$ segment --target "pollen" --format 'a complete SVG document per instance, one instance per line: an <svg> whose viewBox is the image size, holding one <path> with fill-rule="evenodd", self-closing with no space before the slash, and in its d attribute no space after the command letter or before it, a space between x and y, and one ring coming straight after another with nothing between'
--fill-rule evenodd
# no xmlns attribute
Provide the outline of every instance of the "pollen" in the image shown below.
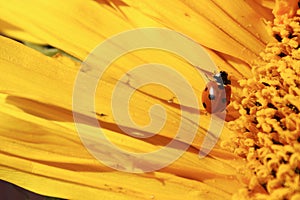
<svg viewBox="0 0 300 200"><path fill-rule="evenodd" d="M240 86L244 89L240 92L233 93L233 101L231 105L234 109L239 111L240 116L236 119L228 123L229 128L235 133L231 139L223 142L223 147L234 152L248 161L245 168L248 172L247 180L245 183L245 188L234 195L233 199L300 199L300 88L300 11L299 9L293 17L285 16L281 16L281 20L275 20L269 24L272 35L275 39L267 45L265 51L261 53L260 57L254 64L252 68L253 77L247 80L240 80Z"/></svg>

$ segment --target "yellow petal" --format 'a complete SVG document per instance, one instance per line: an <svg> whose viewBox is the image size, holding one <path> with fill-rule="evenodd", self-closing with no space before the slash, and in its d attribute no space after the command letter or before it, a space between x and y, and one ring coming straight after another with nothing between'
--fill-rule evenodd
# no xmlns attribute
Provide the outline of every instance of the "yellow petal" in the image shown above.
<svg viewBox="0 0 300 200"><path fill-rule="evenodd" d="M43 102L44 99L46 103L52 102L59 106L70 108L71 106L71 101L73 83L75 78L76 71L77 66L64 67L60 62L54 60L16 42L0 36L1 42L0 65L3 72L0 77L2 84L0 90L9 92L22 94L26 97L30 98L34 98ZM63 84L64 88L58 86ZM68 76L69 74L73 74L73 76ZM35 58L33 59L27 59L29 58ZM35 61L39 60L39 62Z"/></svg>
<svg viewBox="0 0 300 200"><path fill-rule="evenodd" d="M115 192L120 190L119 199L147 198L151 195L165 200L172 190L174 199L183 197L193 199L203 197L204 193L215 199L229 198L232 193L242 186L236 175L236 168L239 164L231 161L235 156L225 156L229 153L214 150L211 157L199 160L198 151L192 150L188 151L181 158L171 165L161 170L161 173L148 176L127 174L114 172L99 163L90 156L82 145L72 122L72 98L73 84L79 68L74 62L67 62L62 59L49 58L31 49L11 40L1 37L0 66L2 71L0 91L10 95L2 95L1 106L1 133L2 149L1 160L5 161L2 169L6 172L1 174L1 178L17 184L34 191L48 195L74 199L82 199L82 195L87 193L89 197L95 197L97 191L104 191L97 195L105 196L109 199L115 197ZM101 122L109 125L105 126L106 133L114 143L125 149L146 152L156 150L161 144L154 140L142 141L122 134L115 128L114 121L109 117ZM160 136L168 141L173 135L177 126L167 126ZM204 127L198 133L193 145L199 148L205 134ZM136 98L148 99L155 102L155 98L146 94L151 92L145 89L145 93L138 93ZM98 99L111 99L109 86ZM172 113L165 124L170 124L171 119L176 119L173 112L179 113L178 108L169 108ZM133 112L143 117L144 108L133 107ZM119 76L112 70L110 77ZM107 85L113 83L112 79L107 79ZM163 180L167 186L160 184L158 180ZM22 181L21 177L26 177L26 182ZM205 117L203 121L208 121L209 117ZM65 190L56 190L57 186ZM104 111L98 108L97 113ZM230 133L224 129L225 135ZM73 192L75 187L79 192ZM192 73L186 69L185 73ZM137 187L141 184L146 187ZM136 182L132 182L133 176ZM40 184L41 181L48 184ZM125 181L117 184L120 180ZM149 189L143 193L145 188ZM190 191L187 195L185 191ZM202 181L201 185L198 181Z"/></svg>
<svg viewBox="0 0 300 200"><path fill-rule="evenodd" d="M71 129L73 125L51 121L28 114L21 111L7 102L13 101L6 95L1 95L1 110L0 114L1 118L1 150L0 159L2 160L0 174L1 179L7 180L23 187L42 194L61 197L71 199L92 199L104 197L108 199L147 199L153 196L156 198L180 199L184 197L190 199L201 198L205 194L212 198L221 199L225 197L229 198L230 191L224 192L215 186L194 181L200 179L207 181L223 182L228 181L235 185L239 185L234 178L231 178L207 171L203 171L200 166L193 168L185 164L177 166L170 168L181 169L185 174L181 174L180 170L176 170L178 176L158 172L153 174L140 175L118 172L104 166L94 159L89 154L82 145L75 131ZM187 155L186 158L194 160L198 155ZM128 145L136 145L127 140ZM172 172L172 170L165 169L162 171ZM193 179L187 175L190 173L194 177ZM13 131L14 135L10 135Z"/></svg>
<svg viewBox="0 0 300 200"><path fill-rule="evenodd" d="M2 121L2 134L3 146L1 160L7 160L6 165L2 165L3 172L0 177L29 189L48 195L74 199L85 199L105 196L109 199L153 199L200 199L204 198L215 199L229 199L242 185L236 172L237 166L241 166L243 162L234 156L219 149L219 143L206 159L198 160L198 151L207 132L207 127L211 120L209 116L203 116L195 139L190 149L179 159L171 165L153 174L135 175L112 171L92 158L81 144L74 127L72 115L72 95L75 78L79 69L78 63L47 57L5 38L0 38L1 43L0 60L0 68L2 72L0 90L3 94L0 113ZM214 51L209 50L213 58L237 80L241 77L248 77L250 69L248 65L258 54L269 39L262 18L271 19L270 10L254 4L240 1L235 4L229 4L219 1L175 1L171 3L164 1L124 1L122 5L101 5L94 1L66 1L42 2L38 1L1 3L0 10L4 23L14 25L2 28L6 34L40 40L64 50L82 60L100 42L117 33L137 27L157 26L170 28L184 33ZM134 114L134 120L141 125L148 124L149 119L144 117L148 107L159 102L166 108L167 117L166 124L158 135L153 138L141 140L124 135L117 126L109 106L97 106L96 111L103 129L113 143L125 149L136 152L147 152L156 150L172 139L180 121L179 102L173 98L174 94L164 88L152 86L140 88L131 98L132 105L130 112ZM165 54L160 55L155 52L147 51L145 52L133 52L116 61L103 80L104 87L97 90L96 101L109 105L114 85L120 77L134 66L152 61L168 64L186 76L198 95L205 85L195 74L195 69L189 63ZM231 132L225 127L220 138L228 138ZM13 28L20 29L25 35L17 35ZM21 175L30 181L22 182ZM137 167L138 163L133 162L131 167ZM171 98L173 102L171 106L167 103ZM152 162L160 162L157 158ZM42 180L47 186L40 184ZM65 190L57 190L58 186ZM12 136L11 132L18 133Z"/></svg>
<svg viewBox="0 0 300 200"><path fill-rule="evenodd" d="M119 17L94 1L84 1L80 0L70 1L43 2L32 0L34 1L28 2L13 1L9 4L0 1L1 16L2 20L23 30L35 37L40 38L49 43L49 44L65 51L80 59L84 59L89 52L97 45L107 37L132 28L131 26Z"/></svg>
<svg viewBox="0 0 300 200"><path fill-rule="evenodd" d="M166 1L159 1L155 2L151 1L124 1L125 6L120 6L116 9L98 4L93 1L85 1L81 0L71 1L53 1L48 3L32 0L32 2L15 2L13 1L2 3L0 12L6 22L26 31L30 34L43 40L54 46L67 52L80 59L84 59L88 52L105 39L115 34L137 27L167 27L183 33L194 39L204 46L241 59L249 63L257 56L269 39L262 17L267 17L255 12L254 8L250 6L244 1L239 1L234 4L221 1L207 1L203 2L195 1L181 1L177 0L170 3ZM267 19L271 19L270 12Z"/></svg>
<svg viewBox="0 0 300 200"><path fill-rule="evenodd" d="M276 0L275 6L273 10L273 13L275 17L280 16L286 14L290 17L292 17L296 12L298 8L298 0Z"/></svg>
<svg viewBox="0 0 300 200"><path fill-rule="evenodd" d="M273 9L275 6L275 0L256 0L254 1L264 7L271 9Z"/></svg>
<svg viewBox="0 0 300 200"><path fill-rule="evenodd" d="M234 4L221 1L207 1L203 2L195 1L179 1L167 2L161 2L145 1L141 2L135 1L125 1L129 6L120 8L130 20L139 25L143 25L144 18L150 17L157 20L165 26L182 32L193 38L206 47L240 58L249 62L262 50L265 43L269 40L268 35L265 29L265 25L261 19L262 17L255 12L248 4L243 1L239 1Z"/></svg>
<svg viewBox="0 0 300 200"><path fill-rule="evenodd" d="M41 44L48 44L33 36L29 33L21 29L20 28L6 22L0 19L0 31L3 35L7 35L13 38L16 38L22 41L30 41L34 43Z"/></svg>

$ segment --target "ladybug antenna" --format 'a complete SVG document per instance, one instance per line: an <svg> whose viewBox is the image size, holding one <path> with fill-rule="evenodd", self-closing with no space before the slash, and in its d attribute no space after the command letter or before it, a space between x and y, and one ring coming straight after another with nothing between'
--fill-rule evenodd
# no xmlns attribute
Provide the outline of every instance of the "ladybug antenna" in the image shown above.
<svg viewBox="0 0 300 200"><path fill-rule="evenodd" d="M208 81L211 81L211 79L206 73L204 74Z"/></svg>

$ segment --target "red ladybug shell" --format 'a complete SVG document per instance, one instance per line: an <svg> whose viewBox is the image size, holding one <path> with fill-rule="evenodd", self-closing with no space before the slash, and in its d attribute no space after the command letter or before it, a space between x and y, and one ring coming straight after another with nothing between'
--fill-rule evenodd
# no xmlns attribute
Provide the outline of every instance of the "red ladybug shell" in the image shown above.
<svg viewBox="0 0 300 200"><path fill-rule="evenodd" d="M202 94L202 100L203 106L206 110L207 112L212 113L222 112L230 102L231 91L231 87L228 85L221 85L219 84L215 81L210 81L206 86Z"/></svg>

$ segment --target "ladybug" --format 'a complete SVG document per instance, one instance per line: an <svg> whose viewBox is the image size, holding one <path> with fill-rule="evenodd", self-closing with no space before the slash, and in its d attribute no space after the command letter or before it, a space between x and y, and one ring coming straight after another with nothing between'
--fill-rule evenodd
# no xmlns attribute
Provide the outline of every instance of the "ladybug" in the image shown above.
<svg viewBox="0 0 300 200"><path fill-rule="evenodd" d="M202 94L202 103L207 112L211 113L215 113L222 112L230 102L231 91L231 87L230 86L231 82L228 78L228 74L224 71L220 71L220 72L213 75L214 80L211 80L206 86Z"/></svg>

